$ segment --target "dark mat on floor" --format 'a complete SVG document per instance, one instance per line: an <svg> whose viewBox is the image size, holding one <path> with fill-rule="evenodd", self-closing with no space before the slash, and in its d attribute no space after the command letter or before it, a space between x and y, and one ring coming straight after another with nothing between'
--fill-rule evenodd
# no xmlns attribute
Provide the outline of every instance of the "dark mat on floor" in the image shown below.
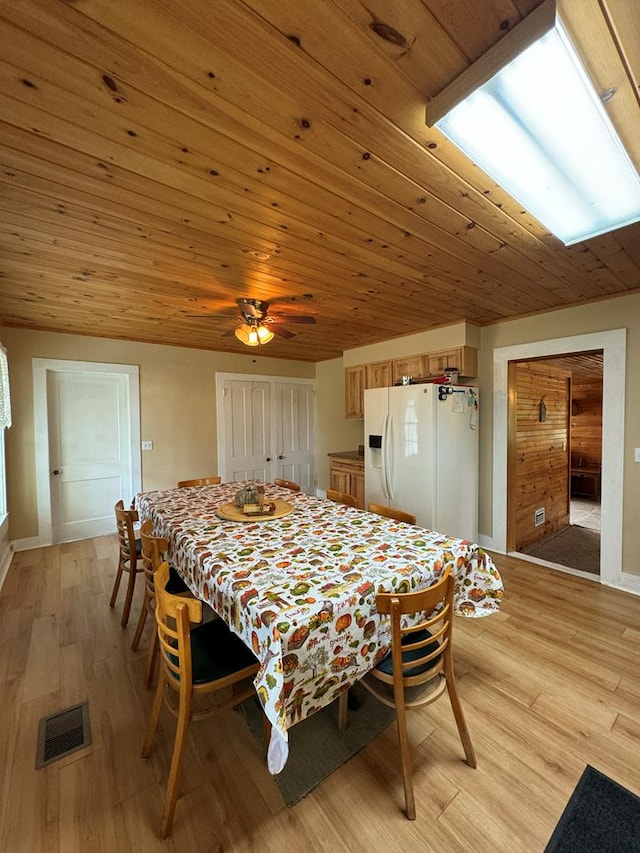
<svg viewBox="0 0 640 853"><path fill-rule="evenodd" d="M339 732L337 719L338 703L335 701L315 714L299 723L289 730L289 758L282 772L274 777L287 804L292 806L308 794L323 780L355 754L388 726L395 722L395 712L378 701L360 685L355 685L350 692L358 707L349 711L347 730ZM252 732L262 746L263 736L263 712L256 699L252 698L239 707L246 717Z"/></svg>
<svg viewBox="0 0 640 853"><path fill-rule="evenodd" d="M540 543L528 548L524 553L537 558L595 574L600 574L600 535L599 531L577 525L571 526Z"/></svg>
<svg viewBox="0 0 640 853"><path fill-rule="evenodd" d="M640 853L640 798L591 766L587 765L545 849L545 853Z"/></svg>

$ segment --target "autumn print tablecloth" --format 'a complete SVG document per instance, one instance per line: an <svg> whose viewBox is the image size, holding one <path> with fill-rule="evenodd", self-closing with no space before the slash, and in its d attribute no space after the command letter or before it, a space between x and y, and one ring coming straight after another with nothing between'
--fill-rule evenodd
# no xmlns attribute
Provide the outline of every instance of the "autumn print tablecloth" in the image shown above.
<svg viewBox="0 0 640 853"><path fill-rule="evenodd" d="M401 523L343 505L266 484L266 497L280 497L294 504L294 512L281 519L240 523L219 519L216 509L231 500L244 483L230 483L217 486L175 489L138 494L136 501L141 520L152 518L154 533L166 537L169 543L168 559L181 572L194 594L208 603L251 648L262 663L255 687L273 728L269 759L270 772L280 772L288 755L286 731L290 726L334 700L346 688L361 678L388 652L390 639L386 622L379 619L374 602L376 591L410 591L433 584L448 565L457 577L454 611L472 619L497 611L504 591L500 575L488 555L473 543Z"/></svg>

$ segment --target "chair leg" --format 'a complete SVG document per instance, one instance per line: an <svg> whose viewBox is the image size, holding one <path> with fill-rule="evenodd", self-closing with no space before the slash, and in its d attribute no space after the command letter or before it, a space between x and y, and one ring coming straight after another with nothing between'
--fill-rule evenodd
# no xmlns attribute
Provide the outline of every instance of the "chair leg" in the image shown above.
<svg viewBox="0 0 640 853"><path fill-rule="evenodd" d="M119 558L116 576L114 584L110 601L110 606L112 609L115 605L123 572L122 564Z"/></svg>
<svg viewBox="0 0 640 853"><path fill-rule="evenodd" d="M149 758L151 749L157 728L159 717L163 702L165 685L163 676L161 672L158 683L148 723L146 734L141 753L143 759Z"/></svg>
<svg viewBox="0 0 640 853"><path fill-rule="evenodd" d="M412 776L410 743L408 737L406 719L406 708L403 701L399 705L396 701L397 722L400 752L407 818L411 820L416 820L416 815Z"/></svg>
<svg viewBox="0 0 640 853"><path fill-rule="evenodd" d="M136 566L136 562L132 561L130 565L129 574L129 579L123 612L121 620L121 626L125 628L128 623L133 596L137 573Z"/></svg>
<svg viewBox="0 0 640 853"><path fill-rule="evenodd" d="M174 747L167 785L164 808L161 824L160 835L162 839L168 838L171 834L176 804L178 796L178 781L183 757L187 731L191 714L191 707L190 696L186 701L181 702L178 718Z"/></svg>
<svg viewBox="0 0 640 853"><path fill-rule="evenodd" d="M338 730L342 732L346 729L347 725L348 705L348 695L349 691L345 690L338 698Z"/></svg>
<svg viewBox="0 0 640 853"><path fill-rule="evenodd" d="M131 649L137 651L139 644L146 621L149 609L149 598L150 598L148 590L145 583L144 598L143 603L133 640L132 639Z"/></svg>
<svg viewBox="0 0 640 853"><path fill-rule="evenodd" d="M464 750L467 764L472 768L476 768L477 764L474 750L464 716L462 708L457 692L455 681L452 675L446 679L447 688L458 731Z"/></svg>
<svg viewBox="0 0 640 853"><path fill-rule="evenodd" d="M146 672L144 681L144 685L147 689L152 688L159 648L159 641L157 632L154 627L153 634L151 640L148 657Z"/></svg>

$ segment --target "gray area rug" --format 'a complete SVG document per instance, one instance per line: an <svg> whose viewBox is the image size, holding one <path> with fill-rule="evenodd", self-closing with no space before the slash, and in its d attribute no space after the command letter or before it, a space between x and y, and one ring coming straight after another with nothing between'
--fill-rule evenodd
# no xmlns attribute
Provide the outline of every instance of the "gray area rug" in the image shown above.
<svg viewBox="0 0 640 853"><path fill-rule="evenodd" d="M577 525L572 525L542 542L531 547L524 552L534 557L595 574L600 574L600 532L595 530Z"/></svg>
<svg viewBox="0 0 640 853"><path fill-rule="evenodd" d="M354 755L388 726L395 722L395 712L378 701L364 688L356 684L350 691L351 697L360 707L349 710L347 729L343 732L338 731L338 704L336 700L312 716L297 724L289 730L289 758L282 772L274 777L288 806L292 806L308 794L323 780ZM263 713L256 697L245 701L238 709L244 714L254 736L261 746L263 741Z"/></svg>

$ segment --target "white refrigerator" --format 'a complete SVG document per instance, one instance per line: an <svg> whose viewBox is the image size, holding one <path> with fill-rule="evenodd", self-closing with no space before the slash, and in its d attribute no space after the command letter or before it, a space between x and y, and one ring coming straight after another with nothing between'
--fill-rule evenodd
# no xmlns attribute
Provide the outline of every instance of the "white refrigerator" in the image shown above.
<svg viewBox="0 0 640 853"><path fill-rule="evenodd" d="M470 386L450 386L427 383L366 390L364 396L365 460L365 503L380 503L416 514L418 525L452 537L476 541L478 529L478 389Z"/></svg>

